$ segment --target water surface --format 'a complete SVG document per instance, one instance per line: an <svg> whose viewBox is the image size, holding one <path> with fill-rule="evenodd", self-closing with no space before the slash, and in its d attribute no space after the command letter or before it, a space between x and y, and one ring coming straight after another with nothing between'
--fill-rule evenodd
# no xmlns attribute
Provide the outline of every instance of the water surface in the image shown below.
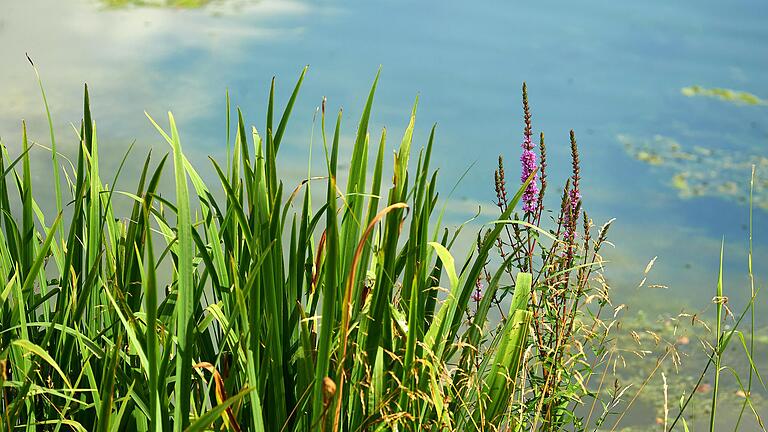
<svg viewBox="0 0 768 432"><path fill-rule="evenodd" d="M311 65L280 158L290 179L305 176L313 113L324 95L330 107L344 107L346 145L350 143L363 100L380 64L382 75L374 109L372 135L386 125L391 149L398 142L415 96L420 96L416 142L424 144L430 125L438 123L436 163L441 169L444 196L466 168L475 163L451 199L450 223L461 222L481 204L487 209L483 220L492 220L492 174L499 152L506 156L508 173L515 173L522 130L519 92L523 80L529 84L535 130L545 130L549 147L552 186L568 176L568 129L576 130L583 163L585 204L596 224L617 217L611 237L616 249L608 253L610 281L624 298L641 299L640 307L669 310L706 307L713 295L720 241L725 237L726 289L733 305L742 303L747 294L746 263L749 163L762 164L768 154L768 107L682 95L683 87L732 88L768 98L768 4L759 0L651 2L418 2L392 1L362 2L279 0L213 2L201 8L131 6L129 2L9 0L0 4L0 136L13 154L20 150L20 118L27 118L33 139L48 144L42 103L25 52L29 54L43 74L62 149L72 155L76 146L70 124L80 122L82 82L89 84L105 164L114 169L126 147L135 140L137 156L149 148L168 150L144 116L144 110L159 118L172 109L179 122L185 147L197 164L207 167L206 155L224 158L224 91L228 88L234 103L240 105L249 121L262 128L269 80L277 75L279 101L284 102L303 65ZM768 255L766 209L755 209L755 267L759 274ZM680 174L691 182L699 174L713 187L698 195L681 191ZM666 160L669 141L700 157L696 160ZM669 289L637 289L645 264L658 255L648 281ZM36 155L39 190L48 186L45 152ZM637 148L655 150L664 160L639 158ZM768 178L768 161L757 169L759 178ZM761 200L768 189L759 180L756 196Z"/></svg>

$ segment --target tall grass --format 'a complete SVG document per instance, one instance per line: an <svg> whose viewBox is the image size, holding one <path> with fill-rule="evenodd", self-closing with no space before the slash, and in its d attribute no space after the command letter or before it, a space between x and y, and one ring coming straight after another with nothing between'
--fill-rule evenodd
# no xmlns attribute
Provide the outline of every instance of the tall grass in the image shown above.
<svg viewBox="0 0 768 432"><path fill-rule="evenodd" d="M330 113L323 100L320 122L325 168L322 176L309 176L296 187L284 184L276 163L306 68L281 113L270 88L265 126L261 134L227 103L227 163L210 162L219 184L207 184L184 154L182 137L170 112L166 122L147 116L169 148L169 156L145 158L137 185L129 191L116 188L125 157L111 183L101 180L97 131L86 86L77 157L69 166L61 166L48 110L57 216L49 224L32 189L29 141L23 124L22 153L12 158L4 146L0 159L0 344L1 430L197 431L217 429L267 431L501 430L597 429L617 406L626 389L618 388L603 402L602 378L596 392L588 381L612 361L605 345L614 327L600 314L613 311L600 270L609 222L596 232L581 203L579 159L575 136L571 132L572 172L550 221L545 220L546 148L541 134L538 166L513 185L509 194L501 159L495 182L500 216L480 231L471 249L456 251L463 225L452 231L441 226L436 170L431 167L436 128L419 151L413 140L418 101L414 103L405 132L395 150L391 173L385 173L386 130L372 140L369 126L378 77L373 82L357 126L346 185L338 184L342 112ZM576 413L588 397L604 403L594 419ZM112 199L118 194L131 200L130 214L121 215ZM159 193L160 183L171 179L176 188L173 201ZM525 136L531 137L531 117L524 88ZM536 200L535 210L520 211L520 201Z"/></svg>
<svg viewBox="0 0 768 432"><path fill-rule="evenodd" d="M765 391L767 387L759 371L760 359L755 357L755 305L760 288L756 287L752 264L753 260L753 223L752 216L753 204L752 200L755 180L755 169L753 165L750 181L748 252L747 257L747 272L749 283L749 295L747 303L741 312L736 316L728 307L728 298L725 291L723 279L724 240L721 246L715 296L713 297L716 319L714 333L714 344L705 344L708 359L693 389L681 396L680 410L667 430L672 431L677 423L681 423L687 432L688 426L684 416L687 408L695 396L699 387L713 365L713 383L711 401L708 418L710 432L716 430L718 408L718 403L722 396L720 392L721 373L728 372L732 375L744 400L735 421L734 431L739 431L747 408L754 418L754 424L762 430L767 429L758 407L753 402L753 382L756 378ZM724 363L724 355L729 348L735 348L731 345L735 345L736 350L742 352L747 364L747 380L745 385L739 372L733 367ZM750 339L748 344L741 326L748 313L750 325L747 335ZM727 328L724 324L730 315L730 324Z"/></svg>
<svg viewBox="0 0 768 432"><path fill-rule="evenodd" d="M13 160L6 150L0 159L0 199L1 203L0 266L2 278L1 338L3 429L150 430L204 430L219 424L234 430L362 430L420 426L455 428L501 424L508 390L503 377L516 375L531 315L527 310L531 283L520 283L510 317L496 334L505 350L489 363L480 388L454 379L447 365L470 330L463 321L475 283L496 237L483 240L478 254L457 265L450 251L453 241L433 224L437 199L436 172L429 170L435 134L411 161L416 105L396 154L391 185L384 185L385 133L374 148L370 141L369 122L376 85L375 80L359 122L346 189L337 183L342 113L336 114L329 138L324 103L321 122L327 166L323 206L313 212L308 180L288 194L278 174L276 160L303 77L303 72L284 110L278 117L271 88L263 136L247 125L237 110L234 143L225 167L210 161L221 183L211 190L183 153L182 139L171 113L165 126L150 118L172 153L157 162L147 155L136 189L124 193L100 179L98 139L86 87L78 156L70 168L57 166L58 154L51 134L54 172L63 171L67 188L59 188L54 175L55 200L67 207L48 225L32 190L29 145L24 128L23 153ZM131 215L118 216L111 197L117 192L133 200ZM158 194L158 185L172 174L176 191L174 202ZM471 404L492 403L497 416L477 418ZM14 188L19 194L21 217L10 199ZM472 331L489 325L485 317L474 321ZM158 274L170 274L168 286L160 287ZM512 209L520 198L521 192L509 202Z"/></svg>

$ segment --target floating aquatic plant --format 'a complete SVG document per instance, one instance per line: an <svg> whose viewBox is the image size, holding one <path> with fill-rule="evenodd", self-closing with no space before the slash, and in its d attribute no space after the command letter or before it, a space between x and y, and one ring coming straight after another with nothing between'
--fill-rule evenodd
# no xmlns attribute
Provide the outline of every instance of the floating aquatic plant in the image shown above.
<svg viewBox="0 0 768 432"><path fill-rule="evenodd" d="M759 155L739 155L727 150L705 148L701 146L684 146L673 138L659 135L648 138L639 138L619 133L617 139L631 157L664 171L668 176L670 186L674 188L682 199L708 196L723 198L745 204L748 199L751 166L756 166L758 176L755 182L753 199L756 207L768 210L768 178L760 177L759 174L768 172L768 157Z"/></svg>
<svg viewBox="0 0 768 432"><path fill-rule="evenodd" d="M113 8L120 8L132 6L137 7L169 8L186 9L196 9L204 7L218 0L100 0L106 7Z"/></svg>
<svg viewBox="0 0 768 432"><path fill-rule="evenodd" d="M764 105L768 104L768 101L764 100L753 94L744 91L740 91L722 88L706 88L695 85L693 86L685 87L680 90L682 94L689 97L700 96L715 98L725 101L738 104L755 105Z"/></svg>

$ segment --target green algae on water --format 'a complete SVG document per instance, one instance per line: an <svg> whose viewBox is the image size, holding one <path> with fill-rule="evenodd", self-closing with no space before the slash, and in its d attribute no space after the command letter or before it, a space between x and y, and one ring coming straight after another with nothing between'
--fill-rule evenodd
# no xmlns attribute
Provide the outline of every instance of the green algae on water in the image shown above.
<svg viewBox="0 0 768 432"><path fill-rule="evenodd" d="M764 173L768 172L768 157L755 154L738 154L722 149L713 149L695 145L683 145L674 138L658 135L648 138L636 137L620 133L616 138L623 146L628 155L655 168L661 170L668 179L668 184L677 191L679 197L685 199L700 197L719 197L746 205L748 201L749 184L751 167L755 165L757 174L754 191L754 205L768 211L768 180Z"/></svg>
<svg viewBox="0 0 768 432"><path fill-rule="evenodd" d="M137 7L175 8L178 9L199 9L213 2L211 0L100 0L104 5L110 8Z"/></svg>
<svg viewBox="0 0 768 432"><path fill-rule="evenodd" d="M762 99L755 95L748 92L721 88L705 88L694 84L693 86L685 87L680 90L682 94L689 97L700 96L715 98L728 102L745 105L768 105L768 101Z"/></svg>

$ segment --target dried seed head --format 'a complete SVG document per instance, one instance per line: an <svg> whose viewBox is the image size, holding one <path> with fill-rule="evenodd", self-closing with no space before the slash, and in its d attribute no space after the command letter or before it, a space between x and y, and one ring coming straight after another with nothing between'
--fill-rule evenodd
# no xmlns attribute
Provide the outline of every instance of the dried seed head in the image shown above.
<svg viewBox="0 0 768 432"><path fill-rule="evenodd" d="M335 394L337 388L335 382L331 378L327 376L323 378L323 394L326 401L330 400Z"/></svg>

